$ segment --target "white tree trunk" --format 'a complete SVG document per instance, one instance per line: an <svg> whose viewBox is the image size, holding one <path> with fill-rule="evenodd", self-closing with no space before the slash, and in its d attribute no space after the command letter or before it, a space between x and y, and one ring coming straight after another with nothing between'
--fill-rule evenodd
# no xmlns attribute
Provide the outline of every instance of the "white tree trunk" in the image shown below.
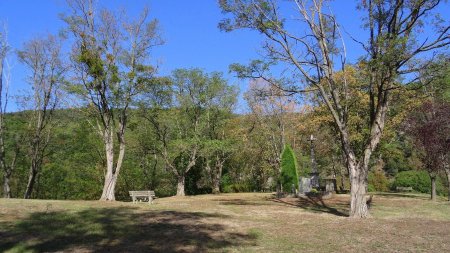
<svg viewBox="0 0 450 253"><path fill-rule="evenodd" d="M9 182L10 178L10 173L6 172L5 173L3 178L4 180L3 184L4 198L11 198L11 191Z"/></svg>
<svg viewBox="0 0 450 253"><path fill-rule="evenodd" d="M176 196L185 196L185 175L183 174L184 175L179 175L178 178L177 187L177 191Z"/></svg>
<svg viewBox="0 0 450 253"><path fill-rule="evenodd" d="M352 218L365 218L370 217L368 208L366 195L367 189L367 184L368 164L361 165L356 163L353 159L350 159L348 164L350 172L350 176L351 188L350 193L351 193L350 216Z"/></svg>
<svg viewBox="0 0 450 253"><path fill-rule="evenodd" d="M116 200L115 194L115 190L117 181L118 172L117 168L114 168L114 146L113 131L109 129L104 131L104 138L103 140L105 145L106 159L106 168L105 181L103 185L103 191L100 200L107 200L112 201Z"/></svg>

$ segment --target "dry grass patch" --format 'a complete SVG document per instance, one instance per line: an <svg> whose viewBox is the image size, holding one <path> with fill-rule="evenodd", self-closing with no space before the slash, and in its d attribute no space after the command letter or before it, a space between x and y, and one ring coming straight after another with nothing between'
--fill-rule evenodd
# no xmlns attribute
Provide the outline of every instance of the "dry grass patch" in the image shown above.
<svg viewBox="0 0 450 253"><path fill-rule="evenodd" d="M450 204L445 201L431 202L423 195L395 195L386 194L374 196L372 210L373 218L360 221L347 218L349 198L347 195L337 195L327 200L308 198L291 198L275 199L272 194L243 193L239 194L205 195L181 198L175 197L157 199L154 205L119 202L114 203L90 201L4 200L0 200L0 251L19 252L53 252L57 251L94 252L304 252L450 252L448 236L450 232Z"/></svg>

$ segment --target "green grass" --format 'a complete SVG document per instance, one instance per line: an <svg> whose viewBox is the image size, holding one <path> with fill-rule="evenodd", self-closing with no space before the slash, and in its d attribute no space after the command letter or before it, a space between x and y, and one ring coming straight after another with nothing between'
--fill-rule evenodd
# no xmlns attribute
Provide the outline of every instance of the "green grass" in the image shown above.
<svg viewBox="0 0 450 253"><path fill-rule="evenodd" d="M238 194L206 195L181 198L174 197L157 199L153 205L118 202L113 203L94 201L7 200L0 199L0 252L160 252L431 252L450 252L448 237L450 233L450 204L443 200L435 202L428 200L426 195L408 194L378 194L374 196L371 212L373 218L362 220L354 220L347 218L349 197L345 195L338 195L328 200L286 198L277 200L271 194L242 193Z"/></svg>

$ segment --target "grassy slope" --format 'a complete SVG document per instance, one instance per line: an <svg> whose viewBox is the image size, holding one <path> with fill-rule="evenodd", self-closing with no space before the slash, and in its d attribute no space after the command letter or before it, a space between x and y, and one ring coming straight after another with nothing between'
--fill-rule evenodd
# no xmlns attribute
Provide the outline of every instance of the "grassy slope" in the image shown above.
<svg viewBox="0 0 450 253"><path fill-rule="evenodd" d="M174 252L305 252L450 252L450 205L447 201L430 202L425 195L408 195L388 194L374 196L372 208L373 218L361 221L351 220L345 217L348 212L348 195L339 195L323 202L309 199L287 199L275 200L268 194L249 193L243 194L206 195L182 198L163 198L155 200L154 205L125 203L109 203L90 201L0 200L0 251L21 252L64 251L95 252L149 252L153 251Z"/></svg>

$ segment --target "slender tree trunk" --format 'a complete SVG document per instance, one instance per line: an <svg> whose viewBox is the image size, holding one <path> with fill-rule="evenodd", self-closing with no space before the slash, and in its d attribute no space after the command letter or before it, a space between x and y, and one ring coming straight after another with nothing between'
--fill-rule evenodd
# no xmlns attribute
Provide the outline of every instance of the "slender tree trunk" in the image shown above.
<svg viewBox="0 0 450 253"><path fill-rule="evenodd" d="M6 56L5 48L3 45L3 41L0 41L2 43L2 47L0 53L0 164L1 168L4 172L3 180L4 178L3 184L4 198L11 198L10 188L9 183L9 175L5 160L6 160L5 155L4 138L3 140L4 134L4 111L3 106L7 103L8 97L5 93L5 101L2 101L5 91L3 84L3 63Z"/></svg>
<svg viewBox="0 0 450 253"><path fill-rule="evenodd" d="M105 147L106 161L106 171L103 188L102 194L100 200L109 200L114 201L115 197L114 190L117 177L114 177L114 150L113 133L112 129L105 129L103 132L103 139Z"/></svg>
<svg viewBox="0 0 450 253"><path fill-rule="evenodd" d="M40 166L41 165L39 161L39 153L43 152L41 151L40 150L39 142L40 136L39 138L37 134L31 145L32 149L31 165L30 167L29 178L24 196L25 199L30 199L35 185L35 183ZM38 130L41 126L41 124L38 124Z"/></svg>
<svg viewBox="0 0 450 253"><path fill-rule="evenodd" d="M16 140L16 145L14 153L14 156L11 162L11 165L9 166L6 165L5 160L4 153L5 155L4 148L2 148L3 158L1 162L2 165L5 170L4 169L3 182L3 194L5 198L12 198L11 189L11 185L10 187L9 181L11 178L12 173L14 170L16 166L17 157L19 153L19 145L17 139ZM3 142L3 138L1 138L2 140L2 147L4 147Z"/></svg>
<svg viewBox="0 0 450 253"><path fill-rule="evenodd" d="M220 184L223 168L223 164L220 162L216 162L215 174L214 177L212 193L215 194L221 193L220 192Z"/></svg>
<svg viewBox="0 0 450 253"><path fill-rule="evenodd" d="M177 191L176 196L185 196L185 175L183 174L181 175L179 175L177 179L178 179L177 186Z"/></svg>
<svg viewBox="0 0 450 253"><path fill-rule="evenodd" d="M37 173L38 173L37 169L35 165L34 166L32 161L32 167L31 165L30 170L29 177L26 189L24 196L25 199L30 199L33 191L36 179Z"/></svg>
<svg viewBox="0 0 450 253"><path fill-rule="evenodd" d="M6 164L3 156L3 160L1 162L3 169L4 167L3 186L4 194L4 198L12 198L10 183L10 179L13 171L14 171L17 158L19 151L19 146L16 142L16 146L14 156L11 162L10 166L6 165Z"/></svg>
<svg viewBox="0 0 450 253"><path fill-rule="evenodd" d="M446 175L447 175L448 191L448 201L450 201L450 168L445 168Z"/></svg>
<svg viewBox="0 0 450 253"><path fill-rule="evenodd" d="M345 190L345 185L344 181L345 179L345 175L346 174L342 173L342 169L339 169L340 174L341 178L341 182L340 189L343 193Z"/></svg>
<svg viewBox="0 0 450 253"><path fill-rule="evenodd" d="M434 174L430 174L431 184L431 200L436 201L436 175Z"/></svg>
<svg viewBox="0 0 450 253"><path fill-rule="evenodd" d="M4 180L3 184L4 198L9 198L13 197L11 195L10 183L9 185L10 177L11 173L8 171L6 171L3 178Z"/></svg>
<svg viewBox="0 0 450 253"><path fill-rule="evenodd" d="M0 135L0 143L1 147L0 158L0 165L2 168L4 174L3 175L3 194L4 198L11 198L11 195L9 182L11 174L11 171L6 164L5 159L5 155L2 137Z"/></svg>
<svg viewBox="0 0 450 253"><path fill-rule="evenodd" d="M0 166L4 174L3 177L3 193L4 198L11 198L9 182L10 173L9 169L6 164L5 159L6 161L5 155L5 151L3 139L3 115L0 115ZM0 67L0 75L2 74L1 69ZM1 90L1 85L0 87L0 92ZM1 104L0 102L0 106L2 106ZM0 78L2 78L1 75ZM0 94L1 96L1 91Z"/></svg>
<svg viewBox="0 0 450 253"><path fill-rule="evenodd" d="M104 184L102 195L100 200L111 201L115 201L115 189L117 182L118 177L123 161L125 150L125 145L123 133L118 133L119 145L119 154L116 166L114 166L114 150L113 131L110 129L105 130L104 139L105 149L107 161L106 162L107 167Z"/></svg>

